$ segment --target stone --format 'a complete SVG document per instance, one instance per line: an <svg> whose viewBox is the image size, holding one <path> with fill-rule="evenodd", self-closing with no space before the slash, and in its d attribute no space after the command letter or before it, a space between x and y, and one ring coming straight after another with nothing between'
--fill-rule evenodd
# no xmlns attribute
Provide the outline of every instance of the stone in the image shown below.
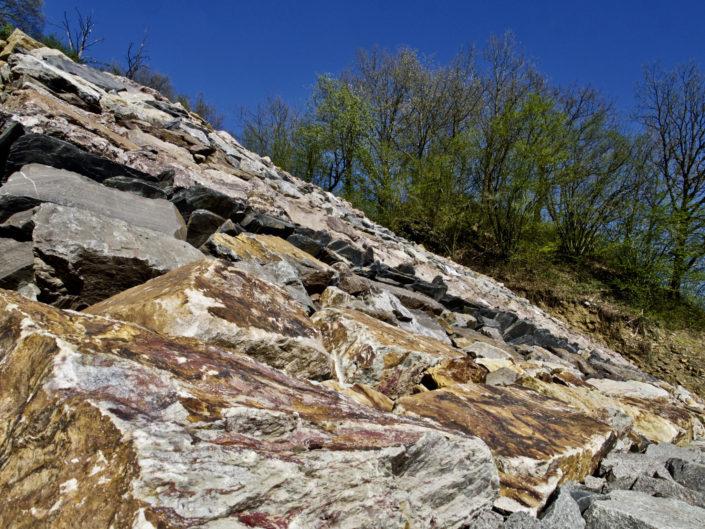
<svg viewBox="0 0 705 529"><path fill-rule="evenodd" d="M684 502L671 498L663 498L653 497L640 492L619 490L613 491L605 497L596 499L587 510L584 515L587 529L698 529L705 526L705 510L690 505Z"/></svg>
<svg viewBox="0 0 705 529"><path fill-rule="evenodd" d="M320 333L311 323L302 307L282 288L264 281L226 261L210 259L202 259L118 294L86 309L86 313L97 314L141 324L173 336L193 337L201 341L241 352L267 364L299 377L322 380L331 377L331 358L323 346Z"/></svg>
<svg viewBox="0 0 705 529"><path fill-rule="evenodd" d="M502 367L487 374L485 382L486 384L496 386L504 386L514 384L519 377L519 374L514 370L507 367Z"/></svg>
<svg viewBox="0 0 705 529"><path fill-rule="evenodd" d="M0 238L9 238L23 242L31 241L34 227L34 214L36 211L36 207L31 209L13 214L6 220L0 224Z"/></svg>
<svg viewBox="0 0 705 529"><path fill-rule="evenodd" d="M14 53L15 53L17 48L21 48L28 51L40 48L45 45L32 38L16 27L7 39L4 47L0 53L0 60L5 61Z"/></svg>
<svg viewBox="0 0 705 529"><path fill-rule="evenodd" d="M197 248L204 244L213 233L217 231L225 223L226 219L218 215L207 210L198 209L193 211L190 216L187 225L187 231L186 240L193 246Z"/></svg>
<svg viewBox="0 0 705 529"><path fill-rule="evenodd" d="M10 150L6 166L5 177L20 170L25 166L31 164L40 164L80 174L95 181L100 183L111 177L123 176L154 183L158 182L156 177L85 151L72 144L47 135L39 134L27 134L15 141Z"/></svg>
<svg viewBox="0 0 705 529"><path fill-rule="evenodd" d="M4 182L5 178L5 167L10 148L15 141L25 133L24 128L20 123L12 119L2 117L2 125L0 128L0 182Z"/></svg>
<svg viewBox="0 0 705 529"><path fill-rule="evenodd" d="M625 489L630 489L635 481L639 476L656 477L663 479L671 479L663 463L660 462L640 453L629 453L611 452L600 464L600 475L606 478L606 490Z"/></svg>
<svg viewBox="0 0 705 529"><path fill-rule="evenodd" d="M525 512L514 512L506 520L504 524L504 529L545 529L544 524L534 516Z"/></svg>
<svg viewBox="0 0 705 529"><path fill-rule="evenodd" d="M125 192L103 186L79 174L64 170L37 164L29 164L10 176L0 189L0 197L9 196L25 198L31 201L48 202L80 209L121 220L131 225L156 231L181 239L185 238L186 227L182 218L174 206L165 200L154 200L141 197Z"/></svg>
<svg viewBox="0 0 705 529"><path fill-rule="evenodd" d="M458 434L414 420L377 411L320 385L295 379L243 355L187 339L169 338L145 327L98 316L64 312L0 290L0 381L0 443L6 448L0 473L0 522L3 527L101 528L110 527L252 527L371 528L425 527L464 528L489 508L499 488L489 449L475 437Z"/></svg>
<svg viewBox="0 0 705 529"><path fill-rule="evenodd" d="M16 214L30 210L41 204L40 200L24 196L4 195L0 194L0 222L5 222Z"/></svg>
<svg viewBox="0 0 705 529"><path fill-rule="evenodd" d="M70 74L77 76L107 92L112 90L117 91L125 91L131 88L128 84L122 81L120 77L112 75L73 61L69 59L61 53L44 53L41 58L47 63L58 69Z"/></svg>
<svg viewBox="0 0 705 529"><path fill-rule="evenodd" d="M667 399L670 393L663 389L650 384L634 380L620 381L601 378L591 378L585 381L595 387L603 393L611 396L622 397L631 397L649 399L656 399L660 398Z"/></svg>
<svg viewBox="0 0 705 529"><path fill-rule="evenodd" d="M455 358L444 360L432 367L426 370L421 381L422 384L429 389L436 389L451 386L455 384L478 383L485 383L489 371L483 366L476 363L472 358L466 356L459 358Z"/></svg>
<svg viewBox="0 0 705 529"><path fill-rule="evenodd" d="M501 486L500 497L495 503L495 507L505 512L525 511L535 515L546 503L558 483L563 480L580 480L593 473L602 457L608 452L614 441L614 435L606 424L585 415L559 401L547 398L531 390L515 386L500 387L477 384L458 384L445 388L400 398L395 408L395 412L411 416L431 419L447 428L476 435L485 441L492 452L500 474Z"/></svg>
<svg viewBox="0 0 705 529"><path fill-rule="evenodd" d="M34 216L33 249L35 260L34 268L36 283L42 292L40 298L62 307L80 309L102 300L114 294L193 261L203 258L203 254L186 243L160 232L131 225L121 220L84 210L47 203L41 205Z"/></svg>
<svg viewBox="0 0 705 529"><path fill-rule="evenodd" d="M294 232L295 226L291 223L283 219L277 218L271 215L254 211L250 211L238 222L246 231L258 234L272 235L285 239Z"/></svg>
<svg viewBox="0 0 705 529"><path fill-rule="evenodd" d="M366 385L357 383L350 386L343 385L334 380L325 380L322 384L340 393L344 393L360 403L385 412L391 412L394 406L394 402L383 394Z"/></svg>
<svg viewBox="0 0 705 529"><path fill-rule="evenodd" d="M475 358L502 359L509 360L513 359L512 355L503 349L484 342L477 341L468 346L464 347L463 350Z"/></svg>
<svg viewBox="0 0 705 529"><path fill-rule="evenodd" d="M674 480L684 486L695 491L705 494L705 464L697 463L680 459L670 459L667 464L667 467Z"/></svg>
<svg viewBox="0 0 705 529"><path fill-rule="evenodd" d="M463 353L438 340L415 334L393 326L360 312L347 309L322 309L311 317L313 323L321 330L325 347L334 357L337 378L340 383L359 383L367 385L393 399L411 392L413 387L420 383L426 369L445 359L464 357Z"/></svg>
<svg viewBox="0 0 705 529"><path fill-rule="evenodd" d="M676 481L663 479L640 475L631 486L630 490L645 493L655 497L664 497L678 499L696 507L705 508L705 494L686 487Z"/></svg>
<svg viewBox="0 0 705 529"><path fill-rule="evenodd" d="M13 239L8 239L0 238L0 288L11 289L16 289L23 283L31 282L33 278L33 270L34 260L31 242L20 242Z"/></svg>
<svg viewBox="0 0 705 529"><path fill-rule="evenodd" d="M491 510L485 510L480 513L473 521L471 525L468 526L469 529L503 529L504 525L504 517L500 514Z"/></svg>
<svg viewBox="0 0 705 529"><path fill-rule="evenodd" d="M116 189L151 199L167 199L167 192L158 185L144 180L125 176L116 176L105 179L101 183L104 185Z"/></svg>
<svg viewBox="0 0 705 529"><path fill-rule="evenodd" d="M705 452L700 450L688 447L681 447L670 443L662 442L649 445L646 450L646 455L651 458L665 463L671 459L675 459L702 464L705 464Z"/></svg>
<svg viewBox="0 0 705 529"><path fill-rule="evenodd" d="M234 199L225 194L201 185L194 185L194 186L178 190L170 200L177 208L185 219L188 219L194 211L200 209L207 210L224 218L231 218L231 216L236 215L244 209L243 205Z"/></svg>

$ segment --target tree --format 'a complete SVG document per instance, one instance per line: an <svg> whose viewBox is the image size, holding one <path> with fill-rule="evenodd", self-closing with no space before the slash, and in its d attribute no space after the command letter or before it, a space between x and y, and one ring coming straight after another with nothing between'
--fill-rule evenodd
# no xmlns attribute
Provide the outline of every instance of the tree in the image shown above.
<svg viewBox="0 0 705 529"><path fill-rule="evenodd" d="M70 52L75 55L77 62L88 62L88 58L85 55L86 50L103 41L103 38L91 39L91 35L95 28L95 23L92 12L85 18L77 8L76 13L77 19L74 26L71 22L66 12L64 12L64 17L61 25L59 26L65 34Z"/></svg>
<svg viewBox="0 0 705 529"><path fill-rule="evenodd" d="M218 112L215 106L206 102L203 94L200 92L194 97L190 97L183 95L179 95L177 98L180 103L189 111L198 115L211 125L215 129L220 129L224 127L225 116L219 113Z"/></svg>
<svg viewBox="0 0 705 529"><path fill-rule="evenodd" d="M0 23L12 25L33 36L39 36L44 26L43 0L0 0Z"/></svg>
<svg viewBox="0 0 705 529"><path fill-rule="evenodd" d="M645 68L643 81L638 89L639 109L639 119L654 142L653 161L666 192L669 217L668 227L671 268L669 287L674 298L680 297L686 276L700 265L705 251L705 80L698 66L693 62L676 67L673 71L666 71L659 64Z"/></svg>
<svg viewBox="0 0 705 529"><path fill-rule="evenodd" d="M275 97L269 96L252 111L243 107L240 112L240 118L242 129L241 139L244 146L253 151L269 157L275 165L292 172L295 161L295 146L293 137L299 123L298 113L292 108L279 96ZM304 172L296 175L309 180Z"/></svg>

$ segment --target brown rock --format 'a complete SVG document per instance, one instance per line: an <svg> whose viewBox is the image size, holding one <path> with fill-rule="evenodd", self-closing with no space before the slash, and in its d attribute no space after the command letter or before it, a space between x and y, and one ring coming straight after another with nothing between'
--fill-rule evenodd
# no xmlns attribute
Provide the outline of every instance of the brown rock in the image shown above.
<svg viewBox="0 0 705 529"><path fill-rule="evenodd" d="M478 364L471 358L467 356L466 357L444 360L435 366L427 370L422 381L425 385L431 389L442 388L456 384L475 383L484 383L488 372L487 368Z"/></svg>
<svg viewBox="0 0 705 529"><path fill-rule="evenodd" d="M557 400L548 398L534 391L517 386L497 387L478 384L468 384L449 387L399 399L395 411L401 414L432 419L446 427L478 436L486 442L493 454L500 474L501 486L500 498L494 505L505 511L525 510L535 514L545 503L559 482L566 480L579 480L593 473L600 460L613 444L614 434L605 423L581 413Z"/></svg>
<svg viewBox="0 0 705 529"><path fill-rule="evenodd" d="M86 313L103 315L140 324L174 336L194 337L205 342L235 350L294 375L306 378L323 379L331 377L331 360L322 343L320 333L312 324L299 304L282 288L259 279L222 260L203 259L116 295L86 309Z"/></svg>

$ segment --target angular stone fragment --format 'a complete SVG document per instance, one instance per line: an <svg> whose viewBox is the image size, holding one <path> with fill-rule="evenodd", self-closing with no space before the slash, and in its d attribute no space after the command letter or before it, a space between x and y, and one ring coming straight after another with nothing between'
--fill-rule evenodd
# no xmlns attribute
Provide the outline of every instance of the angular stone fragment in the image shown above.
<svg viewBox="0 0 705 529"><path fill-rule="evenodd" d="M49 202L85 210L124 221L134 226L161 232L173 237L184 239L186 235L186 227L184 221L174 206L166 200L149 199L101 185L77 173L38 164L30 164L13 173L0 189L0 197L5 196L21 197L42 202Z"/></svg>
<svg viewBox="0 0 705 529"><path fill-rule="evenodd" d="M501 495L495 505L502 510L510 512L522 510L535 514L545 503L559 482L566 479L580 480L594 471L601 459L613 444L614 435L606 424L585 415L557 400L547 398L531 390L515 386L498 387L475 384L450 386L446 388L401 398L397 403L395 412L411 416L429 418L449 428L476 435L485 441L494 455L502 483Z"/></svg>
<svg viewBox="0 0 705 529"><path fill-rule="evenodd" d="M600 463L600 475L606 477L606 490L625 489L630 489L639 476L656 477L662 479L671 479L664 464L645 455L640 453L627 453L613 452Z"/></svg>
<svg viewBox="0 0 705 529"><path fill-rule="evenodd" d="M700 529L705 526L705 510L675 499L653 497L640 492L621 491L613 491L605 497L596 499L584 514L587 529Z"/></svg>
<svg viewBox="0 0 705 529"><path fill-rule="evenodd" d="M351 386L344 386L333 380L327 380L321 383L337 392L343 393L351 397L358 402L376 409L387 412L391 412L394 406L394 402L383 394L365 385L356 383Z"/></svg>
<svg viewBox="0 0 705 529"><path fill-rule="evenodd" d="M440 362L426 371L422 380L423 384L430 389L436 389L450 386L455 384L476 383L484 383L488 375L488 370L484 366L477 364L471 357L465 357L448 359Z"/></svg>
<svg viewBox="0 0 705 529"><path fill-rule="evenodd" d="M390 325L357 311L344 309L323 309L312 316L312 321L322 332L324 344L334 358L338 382L353 383L358 382L372 387L389 397L394 398L410 393L413 387L420 382L426 369L445 359L454 358L462 358L464 354L437 340L412 333Z"/></svg>
<svg viewBox="0 0 705 529"><path fill-rule="evenodd" d="M45 203L40 206L34 217L33 247L37 285L41 291L40 299L68 308L82 308L102 300L114 294L193 261L203 258L203 254L186 243L163 233L130 225L120 220L84 210Z"/></svg>
<svg viewBox="0 0 705 529"><path fill-rule="evenodd" d="M672 459L667 462L667 467L674 480L686 487L695 491L705 494L705 464L701 464L680 459Z"/></svg>
<svg viewBox="0 0 705 529"><path fill-rule="evenodd" d="M11 289L15 289L23 282L28 282L32 280L33 276L33 267L34 261L31 242L19 242L12 239L0 239L0 288Z"/></svg>
<svg viewBox="0 0 705 529"><path fill-rule="evenodd" d="M193 211L188 219L186 240L193 246L197 248L207 241L210 235L217 231L220 226L222 226L226 219L218 215L207 210L200 209Z"/></svg>
<svg viewBox="0 0 705 529"><path fill-rule="evenodd" d="M634 482L630 488L630 490L641 492L657 497L665 497L677 499L685 502L696 507L705 508L705 494L684 486L676 481L657 478L641 475Z"/></svg>
<svg viewBox="0 0 705 529"><path fill-rule="evenodd" d="M122 320L141 324L173 336L193 337L207 343L235 350L288 373L303 378L323 379L331 377L331 359L322 344L320 333L311 323L303 310L283 289L240 270L234 265L223 260L202 259L116 295L86 309L87 313L103 315Z"/></svg>
<svg viewBox="0 0 705 529"><path fill-rule="evenodd" d="M580 508L569 492L565 487L559 487L557 496L544 512L541 518L542 525L546 529L582 529L586 526L581 514Z"/></svg>
<svg viewBox="0 0 705 529"><path fill-rule="evenodd" d="M4 447L0 472L0 526L63 529L226 527L272 528L282 526L317 529L332 528L467 527L488 509L497 493L498 481L488 448L476 438L433 427L418 421L376 411L319 385L291 378L250 358L191 340L167 338L145 327L101 317L63 312L2 290L0 300L0 446Z"/></svg>
<svg viewBox="0 0 705 529"><path fill-rule="evenodd" d="M24 242L31 241L34 224L33 216L36 211L36 207L29 210L19 212L12 215L6 220L0 224L0 237L5 238L10 238L15 240Z"/></svg>

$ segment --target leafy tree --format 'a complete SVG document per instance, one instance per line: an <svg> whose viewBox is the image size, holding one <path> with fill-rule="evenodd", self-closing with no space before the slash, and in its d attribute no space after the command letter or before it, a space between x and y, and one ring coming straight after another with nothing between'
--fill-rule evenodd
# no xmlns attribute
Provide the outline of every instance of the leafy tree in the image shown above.
<svg viewBox="0 0 705 529"><path fill-rule="evenodd" d="M28 34L36 37L40 36L44 25L43 0L0 0L0 25L8 24L18 28Z"/></svg>

